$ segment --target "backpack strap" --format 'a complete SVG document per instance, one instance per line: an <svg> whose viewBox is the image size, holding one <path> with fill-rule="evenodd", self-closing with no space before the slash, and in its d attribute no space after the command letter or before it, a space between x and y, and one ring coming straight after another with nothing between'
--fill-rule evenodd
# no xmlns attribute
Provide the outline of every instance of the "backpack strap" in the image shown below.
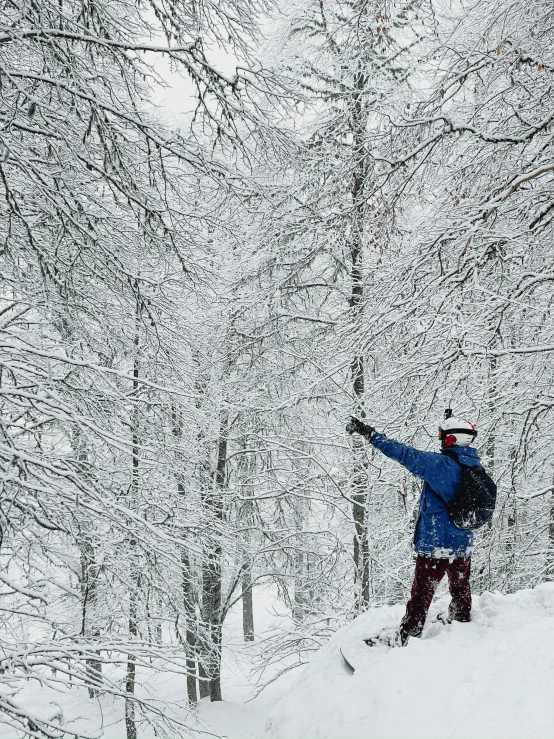
<svg viewBox="0 0 554 739"><path fill-rule="evenodd" d="M457 454L450 449L446 448L442 450L442 454L454 460L461 468L468 469L475 469L482 468L482 463L476 466L470 465L466 465L461 462Z"/></svg>
<svg viewBox="0 0 554 739"><path fill-rule="evenodd" d="M467 465L464 465L459 459L457 454L451 450L449 449L443 449L441 453L445 455L452 459L461 467L467 467Z"/></svg>

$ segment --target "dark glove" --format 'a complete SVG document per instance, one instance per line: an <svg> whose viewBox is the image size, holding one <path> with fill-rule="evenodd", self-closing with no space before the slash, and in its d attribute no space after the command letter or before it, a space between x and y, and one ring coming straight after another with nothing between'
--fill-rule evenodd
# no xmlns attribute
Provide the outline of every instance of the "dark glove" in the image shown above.
<svg viewBox="0 0 554 739"><path fill-rule="evenodd" d="M357 433L361 435L366 436L369 440L375 430L375 428L371 426L364 423L355 417L352 417L346 427L346 431L351 434Z"/></svg>

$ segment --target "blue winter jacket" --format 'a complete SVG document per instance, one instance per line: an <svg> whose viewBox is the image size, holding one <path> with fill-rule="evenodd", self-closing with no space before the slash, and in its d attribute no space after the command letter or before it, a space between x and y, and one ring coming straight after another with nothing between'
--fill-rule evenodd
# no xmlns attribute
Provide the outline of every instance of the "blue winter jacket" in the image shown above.
<svg viewBox="0 0 554 739"><path fill-rule="evenodd" d="M414 551L427 557L444 558L457 558L470 556L473 549L473 532L460 529L450 519L445 504L450 501L458 489L461 478L461 468L454 460L441 453L420 451L387 437L383 434L374 431L371 437L371 443L388 457L397 461L424 481L419 506L419 514L414 533ZM454 446L449 449L457 454L461 462L468 466L480 466L480 459L476 450L472 447L460 447Z"/></svg>

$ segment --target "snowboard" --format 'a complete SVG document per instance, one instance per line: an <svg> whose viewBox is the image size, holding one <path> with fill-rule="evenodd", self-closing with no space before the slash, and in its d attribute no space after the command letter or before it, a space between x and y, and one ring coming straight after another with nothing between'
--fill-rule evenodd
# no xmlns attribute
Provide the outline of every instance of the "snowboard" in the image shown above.
<svg viewBox="0 0 554 739"><path fill-rule="evenodd" d="M384 629L372 636L348 642L340 646L340 650L346 670L349 674L353 674L361 666L367 663L369 649L373 653L386 653L401 644L394 638L398 632L396 626ZM434 617L423 633L421 639L434 638L445 626L451 623L446 613L442 612Z"/></svg>
<svg viewBox="0 0 554 739"><path fill-rule="evenodd" d="M384 629L377 634L341 645L340 650L346 670L349 674L353 674L360 667L367 662L367 658L370 651L374 654L387 652L400 644L395 641L395 636L397 632L397 628Z"/></svg>

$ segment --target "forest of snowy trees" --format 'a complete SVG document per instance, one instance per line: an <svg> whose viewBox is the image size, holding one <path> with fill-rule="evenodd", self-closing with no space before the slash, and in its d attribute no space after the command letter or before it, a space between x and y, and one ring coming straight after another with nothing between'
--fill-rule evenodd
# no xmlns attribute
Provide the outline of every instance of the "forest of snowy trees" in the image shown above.
<svg viewBox="0 0 554 739"><path fill-rule="evenodd" d="M437 427L448 404L478 425L477 447L500 489L494 524L479 532L473 572L473 590L510 592L554 578L554 474L550 427L554 414L554 5L547 0L0 0L0 711L17 736L64 738L84 736L17 698L20 685L33 681L62 690L85 684L90 697L110 693L124 710L127 739L137 739L144 724L172 738L186 731L186 719L172 719L162 700L144 700L139 686L154 670L184 676L185 701L221 700L227 688L220 678L222 627L231 608L242 603L244 638L260 677L302 662L340 626L369 606L403 602L412 580L411 540L420 484L343 428L352 413L401 441L434 451ZM289 615L281 629L259 638L252 612L259 587L270 587ZM162 87L187 110L177 117L155 101Z"/></svg>

